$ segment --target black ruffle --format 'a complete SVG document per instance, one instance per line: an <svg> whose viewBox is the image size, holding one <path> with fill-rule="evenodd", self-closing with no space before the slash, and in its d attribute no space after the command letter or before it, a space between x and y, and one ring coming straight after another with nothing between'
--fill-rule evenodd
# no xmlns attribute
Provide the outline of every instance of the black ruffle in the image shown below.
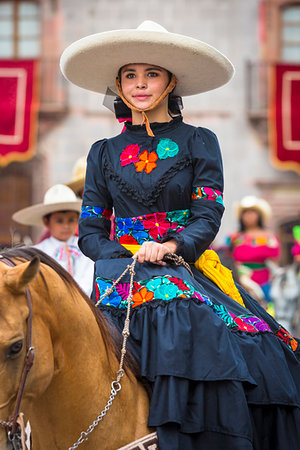
<svg viewBox="0 0 300 450"><path fill-rule="evenodd" d="M127 194L134 200L138 202L143 205L151 206L155 204L161 193L172 177L177 173L192 164L192 159L189 155L185 155L181 158L165 172L158 182L154 185L152 189L147 191L141 191L124 179L115 171L111 162L105 157L104 164L104 169L109 178L117 183L119 190Z"/></svg>

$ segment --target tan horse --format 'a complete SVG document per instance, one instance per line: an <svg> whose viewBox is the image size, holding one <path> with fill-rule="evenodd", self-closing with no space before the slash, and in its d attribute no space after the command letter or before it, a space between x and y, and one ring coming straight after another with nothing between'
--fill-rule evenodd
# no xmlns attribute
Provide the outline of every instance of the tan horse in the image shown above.
<svg viewBox="0 0 300 450"><path fill-rule="evenodd" d="M18 264L13 268L0 261L0 420L6 421L13 411L25 356L28 309L24 286L28 286L32 297L33 311L32 336L35 353L34 362L26 383L24 396L21 405L21 410L31 425L33 450L53 450L58 449L67 450L90 425L104 408L110 396L111 382L116 379L118 364L116 338L112 337L102 315L82 292L69 275L54 261L39 251L25 248L11 250L1 254ZM147 422L149 405L147 393L128 366L122 381L122 388L114 400L110 409L104 418L89 436L88 441L82 444L79 448L98 450L114 450L149 433ZM8 448L5 430L0 426L0 450Z"/></svg>

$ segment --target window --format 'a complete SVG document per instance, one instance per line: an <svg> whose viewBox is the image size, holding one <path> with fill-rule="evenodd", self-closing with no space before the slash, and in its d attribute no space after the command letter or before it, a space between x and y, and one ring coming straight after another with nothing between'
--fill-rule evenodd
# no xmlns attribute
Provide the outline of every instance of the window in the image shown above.
<svg viewBox="0 0 300 450"><path fill-rule="evenodd" d="M24 1L20 0L6 1L0 0L0 58L4 59L25 58L35 58L40 56L40 36L41 32L40 19L40 4L36 1Z"/></svg>
<svg viewBox="0 0 300 450"><path fill-rule="evenodd" d="M288 62L300 62L300 3L292 6L288 6L283 8L281 12L281 21L282 25L281 30L281 60Z"/></svg>

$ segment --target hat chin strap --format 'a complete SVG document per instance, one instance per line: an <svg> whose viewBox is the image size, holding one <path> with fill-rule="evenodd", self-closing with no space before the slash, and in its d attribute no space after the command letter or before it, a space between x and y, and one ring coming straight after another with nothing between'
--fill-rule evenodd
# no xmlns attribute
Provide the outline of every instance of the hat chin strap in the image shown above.
<svg viewBox="0 0 300 450"><path fill-rule="evenodd" d="M122 90L120 79L118 76L116 79L116 85L118 93L124 103L132 110L142 113L142 117L143 119L141 125L145 124L148 135L153 137L154 135L151 129L148 117L147 118L146 112L152 110L158 106L162 101L175 87L177 83L177 80L174 74L172 74L171 80L166 88L160 96L149 108L143 109L137 108L128 101L124 96Z"/></svg>

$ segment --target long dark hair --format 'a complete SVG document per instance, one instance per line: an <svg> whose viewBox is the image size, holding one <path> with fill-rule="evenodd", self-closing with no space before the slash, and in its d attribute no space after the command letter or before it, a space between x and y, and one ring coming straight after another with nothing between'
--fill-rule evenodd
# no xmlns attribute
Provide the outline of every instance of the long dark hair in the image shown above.
<svg viewBox="0 0 300 450"><path fill-rule="evenodd" d="M246 211L252 210L256 212L258 217L257 225L260 229L264 229L265 227L263 220L262 214L256 209L249 208L249 209L247 209L243 210L240 216L239 223L239 231L241 232L245 232L246 230L246 228L243 222L243 216Z"/></svg>

